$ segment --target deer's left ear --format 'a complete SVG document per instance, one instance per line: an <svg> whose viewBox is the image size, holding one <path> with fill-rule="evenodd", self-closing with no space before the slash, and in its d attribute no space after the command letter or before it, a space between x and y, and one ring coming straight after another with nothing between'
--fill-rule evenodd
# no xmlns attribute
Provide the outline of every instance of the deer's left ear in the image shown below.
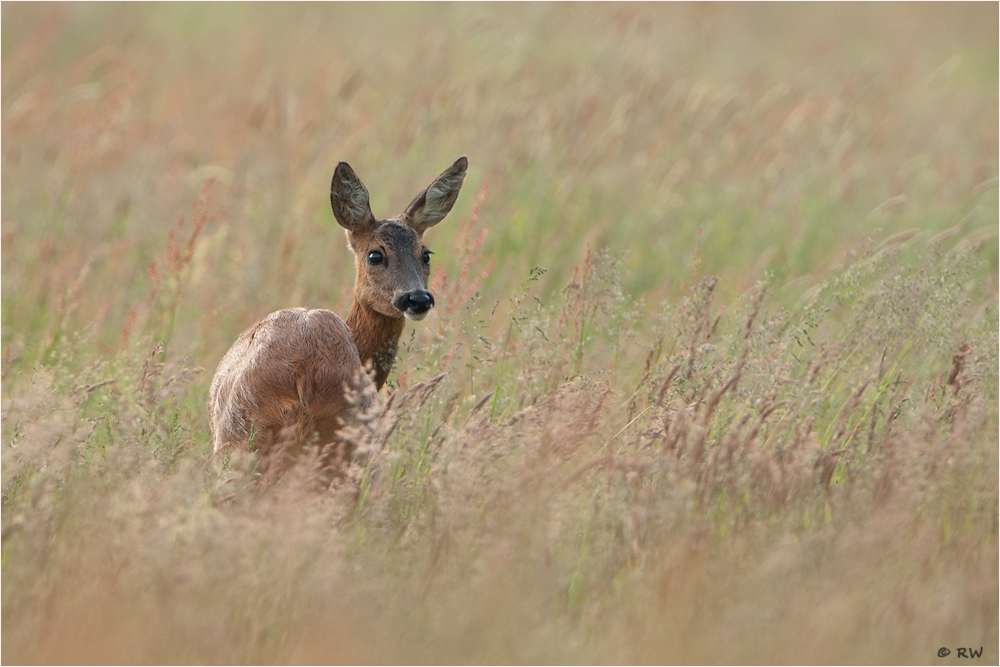
<svg viewBox="0 0 1000 667"><path fill-rule="evenodd" d="M462 156L436 179L408 205L403 215L409 225L420 235L428 228L436 224L448 214L456 201L464 181L468 166L468 161L466 157Z"/></svg>
<svg viewBox="0 0 1000 667"><path fill-rule="evenodd" d="M369 204L369 193L352 168L345 162L341 162L337 165L332 179L330 196L332 209L335 217L339 224L350 232L354 232L361 226L368 223L374 219Z"/></svg>

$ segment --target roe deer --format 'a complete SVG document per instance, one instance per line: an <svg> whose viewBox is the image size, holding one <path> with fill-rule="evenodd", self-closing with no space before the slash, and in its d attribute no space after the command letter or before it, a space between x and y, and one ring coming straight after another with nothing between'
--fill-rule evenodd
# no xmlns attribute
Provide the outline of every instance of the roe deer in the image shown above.
<svg viewBox="0 0 1000 667"><path fill-rule="evenodd" d="M384 384L392 366L405 319L422 320L434 305L434 297L427 289L431 253L422 240L424 232L447 216L457 199L469 164L463 155L417 196L397 219L379 220L372 215L368 191L351 167L343 161L336 166L331 185L331 204L336 221L346 229L350 249L355 254L356 276L352 308L345 322L329 310L298 308L277 311L242 333L221 361L211 384L209 410L214 452L231 447L252 448L260 455L259 471L284 467L271 464L297 454L313 439L324 449L323 466L334 469L349 462L350 445L337 437L353 410L369 406L354 406L359 396L370 401Z"/></svg>

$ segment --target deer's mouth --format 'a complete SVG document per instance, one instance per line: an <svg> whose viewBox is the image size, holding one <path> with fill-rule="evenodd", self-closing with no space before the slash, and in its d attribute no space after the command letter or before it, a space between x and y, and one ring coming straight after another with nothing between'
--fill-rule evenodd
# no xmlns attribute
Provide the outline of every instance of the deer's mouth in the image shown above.
<svg viewBox="0 0 1000 667"><path fill-rule="evenodd" d="M404 317L409 320L415 321L419 321L425 318L429 312L430 309L418 312L412 311L404 311Z"/></svg>

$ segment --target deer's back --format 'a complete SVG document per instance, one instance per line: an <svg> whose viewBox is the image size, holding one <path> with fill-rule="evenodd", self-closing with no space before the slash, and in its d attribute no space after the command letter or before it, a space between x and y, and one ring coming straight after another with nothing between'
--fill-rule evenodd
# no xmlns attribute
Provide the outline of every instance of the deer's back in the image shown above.
<svg viewBox="0 0 1000 667"><path fill-rule="evenodd" d="M330 311L295 308L275 312L243 333L221 361L212 383L209 405L214 447L216 451L228 445L245 445L254 431L254 442L266 447L281 430L297 424L319 434L321 439L332 438L344 413L351 408L345 390L359 390L372 382L363 370L359 355L349 329L339 317Z"/></svg>

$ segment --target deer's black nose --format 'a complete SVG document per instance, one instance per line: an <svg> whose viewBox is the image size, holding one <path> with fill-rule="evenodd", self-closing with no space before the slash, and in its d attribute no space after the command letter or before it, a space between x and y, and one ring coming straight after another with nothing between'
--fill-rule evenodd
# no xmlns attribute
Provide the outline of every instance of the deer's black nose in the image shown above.
<svg viewBox="0 0 1000 667"><path fill-rule="evenodd" d="M426 291L420 291L407 295L410 307L417 309L429 309L433 307L434 303L433 295Z"/></svg>
<svg viewBox="0 0 1000 667"><path fill-rule="evenodd" d="M412 292L406 293L397 298L394 305L409 319L422 319L430 309L434 308L434 298L432 294L425 290L418 290Z"/></svg>

